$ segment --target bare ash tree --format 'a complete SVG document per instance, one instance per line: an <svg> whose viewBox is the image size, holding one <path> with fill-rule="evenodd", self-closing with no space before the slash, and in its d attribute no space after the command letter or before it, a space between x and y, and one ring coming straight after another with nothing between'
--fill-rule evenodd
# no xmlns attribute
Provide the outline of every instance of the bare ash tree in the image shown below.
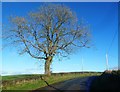
<svg viewBox="0 0 120 92"><path fill-rule="evenodd" d="M31 12L27 15L23 17L16 16L10 18L10 28L6 34L5 35L3 31L3 35L4 35L7 37L7 41L11 42L16 47L17 45L20 49L20 54L28 53L31 57L41 60L44 60L45 62L45 74L49 76L50 74L51 76L50 68L51 62L52 64L53 58L57 55L62 55L60 56L68 55L72 52L75 47L80 47L80 48L84 47L88 47L88 44L90 40L90 36L88 27L77 19L76 15L70 8L60 4L43 4L38 10Z"/></svg>

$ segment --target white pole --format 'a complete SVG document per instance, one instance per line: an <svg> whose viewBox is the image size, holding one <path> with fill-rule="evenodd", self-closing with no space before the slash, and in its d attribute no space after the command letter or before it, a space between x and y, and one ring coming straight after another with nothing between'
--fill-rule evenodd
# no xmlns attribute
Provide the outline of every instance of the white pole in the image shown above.
<svg viewBox="0 0 120 92"><path fill-rule="evenodd" d="M109 70L108 61L108 54L106 52L106 70Z"/></svg>

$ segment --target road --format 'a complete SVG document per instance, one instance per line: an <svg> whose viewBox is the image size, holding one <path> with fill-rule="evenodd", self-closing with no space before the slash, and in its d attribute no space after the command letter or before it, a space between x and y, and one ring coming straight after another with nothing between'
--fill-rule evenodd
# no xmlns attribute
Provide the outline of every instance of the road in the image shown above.
<svg viewBox="0 0 120 92"><path fill-rule="evenodd" d="M57 92L65 92L69 90L75 90L79 92L82 92L80 91L84 92L88 92L91 81L96 77L94 76L91 77L79 78L72 79L62 82L48 86L32 91L35 92L39 92L40 91L41 92L46 90L50 90L48 91L52 90L50 91L57 90Z"/></svg>

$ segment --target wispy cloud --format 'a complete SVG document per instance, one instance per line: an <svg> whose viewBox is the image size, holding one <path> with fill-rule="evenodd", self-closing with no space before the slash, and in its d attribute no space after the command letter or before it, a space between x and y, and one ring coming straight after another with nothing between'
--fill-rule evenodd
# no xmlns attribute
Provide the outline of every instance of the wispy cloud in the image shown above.
<svg viewBox="0 0 120 92"><path fill-rule="evenodd" d="M14 73L9 71L0 71L0 75L2 76L9 75L14 75Z"/></svg>
<svg viewBox="0 0 120 92"><path fill-rule="evenodd" d="M18 72L10 71L0 71L0 74L1 76L14 75L27 74L43 74L44 73L43 70L32 68L28 69L24 70L26 71L16 71Z"/></svg>

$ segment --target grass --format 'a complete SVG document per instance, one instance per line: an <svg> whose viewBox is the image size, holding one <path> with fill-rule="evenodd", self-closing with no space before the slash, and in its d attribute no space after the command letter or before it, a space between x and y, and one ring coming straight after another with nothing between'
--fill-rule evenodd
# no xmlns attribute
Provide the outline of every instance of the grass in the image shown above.
<svg viewBox="0 0 120 92"><path fill-rule="evenodd" d="M2 80L1 74L0 76L0 92L1 92L2 88L1 84Z"/></svg>
<svg viewBox="0 0 120 92"><path fill-rule="evenodd" d="M30 81L26 83L15 85L14 86L10 85L6 87L3 87L3 90L25 90L23 91L28 90L34 90L42 87L47 86L45 82L43 80L39 79L32 81ZM71 79L81 77L91 76L96 75L100 75L100 73L86 73L82 74L70 74L58 75L60 74L56 75L53 75L49 77L45 77L45 80L50 84L52 84L60 82ZM31 76L35 76L35 75L28 75L30 76L22 75L24 76L17 75L19 76L13 76L9 77L11 76L7 76L5 77L4 75L3 79L6 80L11 80L19 78L25 78ZM38 76L40 75L36 75L36 76ZM9 78L11 79L8 79Z"/></svg>

